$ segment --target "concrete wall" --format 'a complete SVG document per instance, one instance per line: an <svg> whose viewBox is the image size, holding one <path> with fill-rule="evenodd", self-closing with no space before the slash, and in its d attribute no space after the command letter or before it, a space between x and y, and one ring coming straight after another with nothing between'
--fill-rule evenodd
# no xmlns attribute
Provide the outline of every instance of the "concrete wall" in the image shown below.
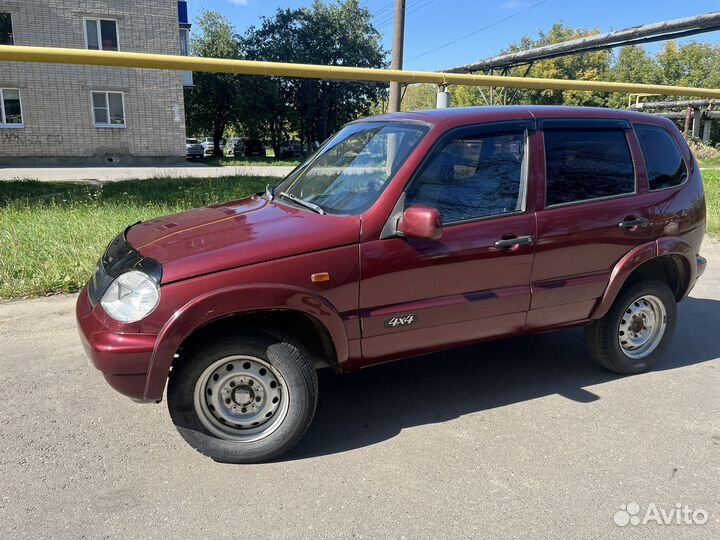
<svg viewBox="0 0 720 540"><path fill-rule="evenodd" d="M151 157L183 157L185 153L185 123L182 79L179 72L84 66L71 66L0 62L0 88L18 88L21 94L24 128L0 128L0 163L16 162L20 158L82 158L100 163L111 157L120 162ZM177 0L0 0L0 10L12 13L15 45L85 48L84 17L117 19L120 51L180 54ZM124 92L126 128L94 128L91 104L92 90Z"/></svg>

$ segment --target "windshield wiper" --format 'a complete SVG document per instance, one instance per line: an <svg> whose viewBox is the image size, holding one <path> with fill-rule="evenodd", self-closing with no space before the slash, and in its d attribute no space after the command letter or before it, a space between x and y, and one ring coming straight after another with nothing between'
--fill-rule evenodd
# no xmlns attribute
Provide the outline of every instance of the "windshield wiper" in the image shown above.
<svg viewBox="0 0 720 540"><path fill-rule="evenodd" d="M274 198L274 186L270 184L267 184L266 186L265 193L266 197L267 195L268 200L272 201Z"/></svg>
<svg viewBox="0 0 720 540"><path fill-rule="evenodd" d="M325 215L326 213L321 207L313 203L306 201L286 192L280 192L279 195L286 198L291 200L298 204L316 212L317 214Z"/></svg>

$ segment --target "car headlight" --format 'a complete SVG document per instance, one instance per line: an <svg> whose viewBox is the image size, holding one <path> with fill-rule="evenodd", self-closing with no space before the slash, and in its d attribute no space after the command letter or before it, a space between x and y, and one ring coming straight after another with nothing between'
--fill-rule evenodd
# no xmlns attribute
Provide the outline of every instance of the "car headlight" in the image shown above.
<svg viewBox="0 0 720 540"><path fill-rule="evenodd" d="M152 312L159 303L160 295L159 286L153 278L143 272L134 270L122 274L112 282L101 299L101 304L106 313L115 320L122 322L135 322L142 319Z"/></svg>

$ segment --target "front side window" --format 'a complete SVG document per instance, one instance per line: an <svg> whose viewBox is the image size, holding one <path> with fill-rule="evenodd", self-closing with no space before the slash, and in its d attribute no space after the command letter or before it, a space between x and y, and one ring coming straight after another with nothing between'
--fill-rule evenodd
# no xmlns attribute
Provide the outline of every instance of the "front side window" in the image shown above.
<svg viewBox="0 0 720 540"><path fill-rule="evenodd" d="M117 23L115 20L93 19L85 19L86 43L88 49L94 50L115 51L119 51L118 40L118 34Z"/></svg>
<svg viewBox="0 0 720 540"><path fill-rule="evenodd" d="M317 153L294 171L274 189L275 197L282 198L284 193L308 203L319 206L322 211L332 214L358 214L370 208L429 129L421 125L392 122L362 122L348 125L321 147Z"/></svg>
<svg viewBox="0 0 720 540"><path fill-rule="evenodd" d="M115 92L93 91L92 96L93 119L95 127L125 127L124 97L122 92Z"/></svg>
<svg viewBox="0 0 720 540"><path fill-rule="evenodd" d="M14 37L13 32L12 17L10 13L4 12L0 12L0 45L14 45Z"/></svg>
<svg viewBox="0 0 720 540"><path fill-rule="evenodd" d="M635 177L632 158L624 130L619 128L565 128L544 130L544 135L546 158L546 206L577 202L634 193L635 189Z"/></svg>
<svg viewBox="0 0 720 540"><path fill-rule="evenodd" d="M0 91L0 127L23 127L23 120L21 104L20 93L18 89L12 89L2 88Z"/></svg>
<svg viewBox="0 0 720 540"><path fill-rule="evenodd" d="M444 224L522 211L524 207L524 191L525 131L522 126L504 131L477 133L467 132L448 139L437 148L407 190L405 207L417 205L431 207L439 210Z"/></svg>
<svg viewBox="0 0 720 540"><path fill-rule="evenodd" d="M676 143L668 132L660 127L648 125L636 124L635 129L644 155L650 189L651 191L680 185L688 178L688 172L684 159Z"/></svg>

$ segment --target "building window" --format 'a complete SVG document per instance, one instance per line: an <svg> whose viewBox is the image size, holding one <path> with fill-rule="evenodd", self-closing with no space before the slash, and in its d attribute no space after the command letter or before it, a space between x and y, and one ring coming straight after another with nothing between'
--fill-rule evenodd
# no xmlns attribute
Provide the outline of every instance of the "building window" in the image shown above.
<svg viewBox="0 0 720 540"><path fill-rule="evenodd" d="M188 9L187 0L178 0L178 20L181 25L189 25Z"/></svg>
<svg viewBox="0 0 720 540"><path fill-rule="evenodd" d="M12 17L10 13L4 12L0 12L0 45L14 45L14 39L12 21Z"/></svg>
<svg viewBox="0 0 720 540"><path fill-rule="evenodd" d="M115 20L95 19L85 19L85 25L86 45L88 49L94 50L115 51L119 51L119 46L117 22Z"/></svg>
<svg viewBox="0 0 720 540"><path fill-rule="evenodd" d="M92 91L92 105L94 126L102 128L122 128L126 127L125 121L124 104L124 96L122 92L114 92Z"/></svg>
<svg viewBox="0 0 720 540"><path fill-rule="evenodd" d="M22 113L20 94L19 89L0 88L0 127L24 127Z"/></svg>
<svg viewBox="0 0 720 540"><path fill-rule="evenodd" d="M190 52L189 38L190 30L185 28L180 28L180 54L184 56L189 56Z"/></svg>

